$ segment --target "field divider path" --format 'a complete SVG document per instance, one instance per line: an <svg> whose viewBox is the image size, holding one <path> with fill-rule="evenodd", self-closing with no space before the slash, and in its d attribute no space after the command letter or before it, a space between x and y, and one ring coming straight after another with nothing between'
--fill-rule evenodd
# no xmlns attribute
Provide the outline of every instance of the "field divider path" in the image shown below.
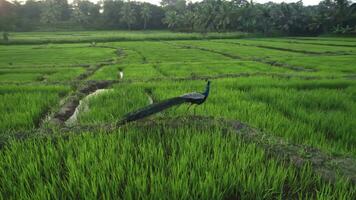
<svg viewBox="0 0 356 200"><path fill-rule="evenodd" d="M141 58L141 63L144 64L148 63L147 57L145 56L144 55L142 52L134 48L130 48L128 49L138 54Z"/></svg>
<svg viewBox="0 0 356 200"><path fill-rule="evenodd" d="M300 53L308 55L352 55L352 54L344 52L319 52L303 50L299 50L286 48L263 45L244 44L239 42L233 41L235 42L217 41L210 41L213 42L225 44L231 44L235 45L251 47L255 47L259 48L275 50L282 51L297 53Z"/></svg>
<svg viewBox="0 0 356 200"><path fill-rule="evenodd" d="M351 44L349 45L343 44L327 43L309 42L310 41L324 41L322 40L309 39L303 38L304 39L296 38L290 38L288 39L292 39L295 41L279 41L282 42L288 43L305 44L317 45L324 46L329 46L346 47L356 47L356 45ZM356 42L353 40L341 40L344 42ZM328 39L329 41L333 41L337 42L339 40L332 40ZM263 40L266 41L272 41L270 40ZM304 41L305 40L307 41Z"/></svg>
<svg viewBox="0 0 356 200"><path fill-rule="evenodd" d="M200 47L192 45L181 45L174 43L170 43L166 42L169 44L181 47L181 48L190 49L195 49L212 53L219 54L232 59L236 59L244 61L252 61L259 62L265 64L267 64L271 66L276 67L286 68L295 71L299 71L314 72L318 71L315 69L307 68L299 66L290 65L285 63L282 63L277 61L267 60L260 58L244 58L240 56L227 53L215 50L208 48Z"/></svg>
<svg viewBox="0 0 356 200"><path fill-rule="evenodd" d="M160 68L158 63L154 63L152 66L158 73L164 77L170 77L168 76L170 75L165 72Z"/></svg>
<svg viewBox="0 0 356 200"><path fill-rule="evenodd" d="M103 66L112 65L116 63L114 60L110 59L111 60L107 60L107 61L96 64L90 65L85 72L81 74L77 77L76 78L75 80L80 81L85 79L92 75Z"/></svg>
<svg viewBox="0 0 356 200"><path fill-rule="evenodd" d="M126 55L125 54L123 50L123 49L116 47L105 45L96 45L91 47L98 48L103 48L114 49L116 54L118 57L122 57Z"/></svg>

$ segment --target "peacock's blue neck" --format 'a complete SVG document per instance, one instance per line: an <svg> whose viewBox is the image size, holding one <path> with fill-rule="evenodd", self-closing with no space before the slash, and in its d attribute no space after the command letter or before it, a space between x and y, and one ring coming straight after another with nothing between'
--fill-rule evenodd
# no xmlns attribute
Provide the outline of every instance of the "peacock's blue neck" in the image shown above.
<svg viewBox="0 0 356 200"><path fill-rule="evenodd" d="M210 88L210 81L208 81L205 91L202 93L206 98L209 94Z"/></svg>

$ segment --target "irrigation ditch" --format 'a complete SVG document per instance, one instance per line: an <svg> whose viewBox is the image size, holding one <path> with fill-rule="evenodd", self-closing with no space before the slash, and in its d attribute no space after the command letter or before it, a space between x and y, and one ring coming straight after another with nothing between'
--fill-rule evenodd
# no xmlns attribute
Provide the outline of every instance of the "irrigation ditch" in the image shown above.
<svg viewBox="0 0 356 200"><path fill-rule="evenodd" d="M115 81L107 81L109 80L101 81L96 81L92 80L84 82L84 80L91 76L98 70L104 66L113 65L117 63L117 59L110 59L105 61L94 64L89 66L84 73L80 74L74 81L74 85L76 89L76 91L70 94L64 100L64 102L57 111L50 116L45 118L49 120L43 121L52 124L62 126L66 125L67 120L69 120L68 125L76 121L80 109L80 105L85 106L85 99L98 94L102 91L106 91L104 90L111 85ZM108 46L96 46L96 45L92 47L99 48L108 48L117 50L115 52L118 58L126 55L121 48L119 48Z"/></svg>
<svg viewBox="0 0 356 200"><path fill-rule="evenodd" d="M62 105L58 111L54 113L48 122L52 124L63 126L68 119L74 114L82 99L94 93L100 89L104 89L108 87L112 84L111 81L88 81L88 82L78 89L78 90L67 97L64 104Z"/></svg>
<svg viewBox="0 0 356 200"><path fill-rule="evenodd" d="M79 113L83 113L88 111L89 109L88 103L91 98L110 91L110 89L98 89L93 92L89 94L80 100L79 99L79 103L76 107L74 112L73 113L64 123L66 126L72 126L76 123L78 119Z"/></svg>

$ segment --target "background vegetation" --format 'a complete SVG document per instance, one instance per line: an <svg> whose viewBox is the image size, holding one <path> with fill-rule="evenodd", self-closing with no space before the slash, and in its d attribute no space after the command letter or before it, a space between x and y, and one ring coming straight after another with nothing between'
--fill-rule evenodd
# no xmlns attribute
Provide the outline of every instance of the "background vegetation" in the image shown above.
<svg viewBox="0 0 356 200"><path fill-rule="evenodd" d="M245 0L204 0L200 2L193 3L182 0L162 0L161 6L133 1L113 0L105 0L99 3L93 3L87 0L76 0L70 5L67 0L29 0L21 4L17 2L11 3L5 0L0 0L0 31L64 30L133 29L168 29L180 31L197 31L201 32L222 31L237 31L269 34L312 35L330 33L346 33L355 34L356 28L356 5L347 0L324 0L314 6L304 6L302 1L294 3L270 3L261 4Z"/></svg>

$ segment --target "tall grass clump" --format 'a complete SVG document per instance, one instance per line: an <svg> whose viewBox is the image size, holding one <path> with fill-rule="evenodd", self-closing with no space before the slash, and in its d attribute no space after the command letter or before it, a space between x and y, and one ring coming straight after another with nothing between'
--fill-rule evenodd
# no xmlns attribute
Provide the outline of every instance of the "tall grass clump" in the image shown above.
<svg viewBox="0 0 356 200"><path fill-rule="evenodd" d="M65 86L23 86L5 85L0 87L0 128L2 132L8 132L27 129L32 129L39 125L41 119L45 117L46 113L50 111L53 106L58 104L59 98L69 91L69 88Z"/></svg>
<svg viewBox="0 0 356 200"><path fill-rule="evenodd" d="M136 87L126 84L120 84L106 92L99 94L88 99L87 108L88 108L86 112L81 112L78 117L78 123L83 124L89 124L112 123L117 122L124 115L139 108L149 104L148 98L145 94L143 88Z"/></svg>
<svg viewBox="0 0 356 200"><path fill-rule="evenodd" d="M3 149L0 154L0 190L3 197L16 199L23 198L58 198L62 199L71 198L89 199L106 198L133 199L149 198L180 199L223 199L227 198L252 199L299 198L326 196L338 199L342 197L351 198L355 193L349 185L345 183L334 186L324 182L312 173L310 167L305 166L300 170L277 161L266 156L263 150L254 144L248 144L243 141L236 134L220 130L219 126L195 127L182 125L179 129L165 126L131 126L115 131L112 135L99 132L84 132L79 135L70 135L65 138L57 137L53 139L32 139L22 142L14 141Z"/></svg>

